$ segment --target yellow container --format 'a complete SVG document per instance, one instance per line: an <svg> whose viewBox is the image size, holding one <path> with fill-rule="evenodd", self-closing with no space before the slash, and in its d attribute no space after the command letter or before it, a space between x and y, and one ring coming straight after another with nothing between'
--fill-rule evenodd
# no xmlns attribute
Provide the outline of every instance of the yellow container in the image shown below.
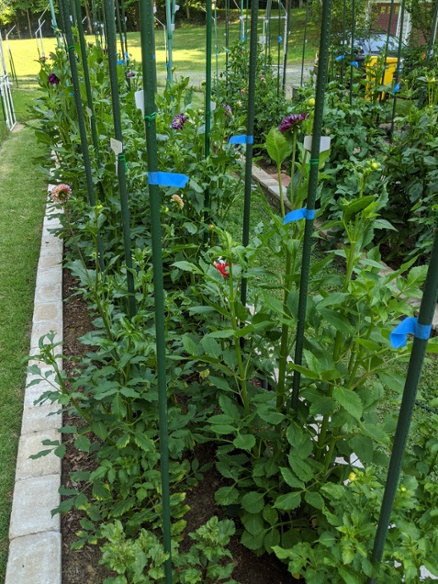
<svg viewBox="0 0 438 584"><path fill-rule="evenodd" d="M382 75L380 63L378 63L379 57L375 56L371 56L367 61L366 68L367 81L366 90L366 97L372 99L378 97L379 92L377 91L377 87L382 85L392 86L394 76L397 66L398 59L395 57L387 57L386 60L385 69L383 77L383 84L382 81ZM382 92L382 98L385 98L385 92Z"/></svg>

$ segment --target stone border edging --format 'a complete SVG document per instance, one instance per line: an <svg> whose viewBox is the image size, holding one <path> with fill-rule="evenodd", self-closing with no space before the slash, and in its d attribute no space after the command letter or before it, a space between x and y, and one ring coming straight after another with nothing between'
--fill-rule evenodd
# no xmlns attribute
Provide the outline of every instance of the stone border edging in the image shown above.
<svg viewBox="0 0 438 584"><path fill-rule="evenodd" d="M57 404L35 405L35 400L50 387L47 381L28 386L35 376L29 373L26 379L21 434L19 442L9 535L10 542L5 584L61 584L62 580L60 514L52 516L51 511L60 504L59 488L61 483L61 459L52 453L37 459L28 458L43 449L42 440L59 440L59 429L62 425L62 415ZM48 231L61 225L58 218L49 219L54 210L48 204L43 224L40 255L37 272L30 349L30 355L38 353L38 343L41 336L52 331L56 333L55 342L63 341L62 265L63 241ZM38 362L41 371L48 371L48 366Z"/></svg>

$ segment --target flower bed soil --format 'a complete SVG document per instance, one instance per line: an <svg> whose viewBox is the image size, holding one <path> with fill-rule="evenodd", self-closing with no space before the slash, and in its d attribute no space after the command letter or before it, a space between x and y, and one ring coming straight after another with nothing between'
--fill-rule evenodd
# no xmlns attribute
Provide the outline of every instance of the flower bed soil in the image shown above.
<svg viewBox="0 0 438 584"><path fill-rule="evenodd" d="M80 550L71 550L71 545L76 539L76 532L80 530L81 512L74 509L61 518L62 543L62 584L101 584L105 578L115 574L98 564L101 556L98 546L86 546ZM292 577L285 566L272 555L257 556L239 542L239 535L234 535L229 547L235 563L233 578L242 584L281 584L298 583ZM67 270L63 272L64 323L64 355L78 357L90 350L77 339L94 328L85 303L79 296L72 296L75 290L75 281ZM187 522L186 534L192 532L214 515L224 518L224 509L215 503L214 494L219 487L224 485L224 480L214 467L206 473L202 482L187 493L186 503L191 507L185 518ZM67 487L73 487L69 478L69 472L79 469L88 470L93 468L94 461L88 454L80 452L67 441L67 451L62 463L62 484ZM215 451L213 445L207 444L197 449L196 454L202 465L214 460ZM71 416L64 414L63 425L70 425L78 422ZM181 547L190 546L190 539L186 538ZM63 366L69 372L70 362L66 359Z"/></svg>

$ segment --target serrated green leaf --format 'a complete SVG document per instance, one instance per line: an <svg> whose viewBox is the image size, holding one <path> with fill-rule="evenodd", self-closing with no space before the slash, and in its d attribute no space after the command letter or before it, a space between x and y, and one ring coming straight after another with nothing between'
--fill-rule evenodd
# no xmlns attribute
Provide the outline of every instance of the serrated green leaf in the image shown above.
<svg viewBox="0 0 438 584"><path fill-rule="evenodd" d="M230 505L236 503L238 500L240 495L238 490L233 486L225 486L227 487L222 487L218 489L215 493L215 500L217 504L224 505Z"/></svg>
<svg viewBox="0 0 438 584"><path fill-rule="evenodd" d="M358 435L353 437L349 440L349 444L352 449L361 461L361 462L369 464L373 462L373 455L374 451L373 442L369 436Z"/></svg>
<svg viewBox="0 0 438 584"><path fill-rule="evenodd" d="M276 525L278 521L278 512L273 508L269 505L266 505L263 510L262 514L265 521L271 525Z"/></svg>
<svg viewBox="0 0 438 584"><path fill-rule="evenodd" d="M288 460L290 465L293 471L299 479L305 482L312 480L313 476L313 471L309 464L296 455L294 451L289 452Z"/></svg>
<svg viewBox="0 0 438 584"><path fill-rule="evenodd" d="M252 534L245 529L241 538L241 543L247 548L255 551L263 549L264 545L265 530L263 530L257 534Z"/></svg>
<svg viewBox="0 0 438 584"><path fill-rule="evenodd" d="M251 491L242 496L241 504L244 510L250 513L259 513L264 507L265 503L263 494L255 491Z"/></svg>
<svg viewBox="0 0 438 584"><path fill-rule="evenodd" d="M294 492L283 495L280 495L275 501L273 506L278 509L285 511L291 511L295 509L300 505L301 501L301 494L297 492Z"/></svg>
<svg viewBox="0 0 438 584"><path fill-rule="evenodd" d="M84 452L89 452L91 444L90 439L86 436L81 435L76 438L74 442L75 447Z"/></svg>
<svg viewBox="0 0 438 584"><path fill-rule="evenodd" d="M101 481L100 482L99 480L94 482L92 491L93 493L94 498L98 500L99 501L107 500L111 499L111 495L109 486Z"/></svg>
<svg viewBox="0 0 438 584"><path fill-rule="evenodd" d="M281 475L282 473L283 478L288 486L298 489L304 489L305 487L305 483L299 480L295 475L289 468L285 467L280 467Z"/></svg>
<svg viewBox="0 0 438 584"><path fill-rule="evenodd" d="M363 407L362 402L359 396L353 390L346 388L342 386L338 386L334 388L332 395L338 404L357 420L360 420L363 413Z"/></svg>
<svg viewBox="0 0 438 584"><path fill-rule="evenodd" d="M185 333L182 337L182 343L184 348L189 355L192 356L192 355L197 356L199 355L199 348L196 342L192 339L190 335L186 334Z"/></svg>
<svg viewBox="0 0 438 584"><path fill-rule="evenodd" d="M264 546L267 552L271 554L272 548L273 546L277 546L280 542L280 534L278 530L278 529L273 528L273 529L267 531L267 532L264 539Z"/></svg>
<svg viewBox="0 0 438 584"><path fill-rule="evenodd" d="M311 506L315 508L315 509L322 510L324 506L324 501L322 497L319 493L310 491L306 491L304 495L304 498L307 503Z"/></svg>
<svg viewBox="0 0 438 584"><path fill-rule="evenodd" d="M251 434L238 434L236 438L233 441L233 445L237 448L244 450L251 451L254 446L255 446L256 442L256 441L255 437Z"/></svg>
<svg viewBox="0 0 438 584"><path fill-rule="evenodd" d="M202 339L200 343L205 352L209 355L215 358L219 358L222 353L222 349L219 343L213 338L209 335L205 335Z"/></svg>

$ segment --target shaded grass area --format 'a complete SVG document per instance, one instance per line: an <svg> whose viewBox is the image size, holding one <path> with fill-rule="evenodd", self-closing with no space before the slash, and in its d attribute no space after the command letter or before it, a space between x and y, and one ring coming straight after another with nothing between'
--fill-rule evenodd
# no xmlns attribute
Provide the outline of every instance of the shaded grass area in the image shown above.
<svg viewBox="0 0 438 584"><path fill-rule="evenodd" d="M37 154L37 148L33 134L28 128L20 132L9 136L0 146L0 251L1 255L0 270L0 383L1 390L0 411L0 499L2 503L0 507L0 581L4 581L8 547L8 533L18 440L20 432L26 365L23 361L29 352L29 338L31 327L36 270L39 253L42 221L46 196L44 179L35 173L31 158Z"/></svg>

